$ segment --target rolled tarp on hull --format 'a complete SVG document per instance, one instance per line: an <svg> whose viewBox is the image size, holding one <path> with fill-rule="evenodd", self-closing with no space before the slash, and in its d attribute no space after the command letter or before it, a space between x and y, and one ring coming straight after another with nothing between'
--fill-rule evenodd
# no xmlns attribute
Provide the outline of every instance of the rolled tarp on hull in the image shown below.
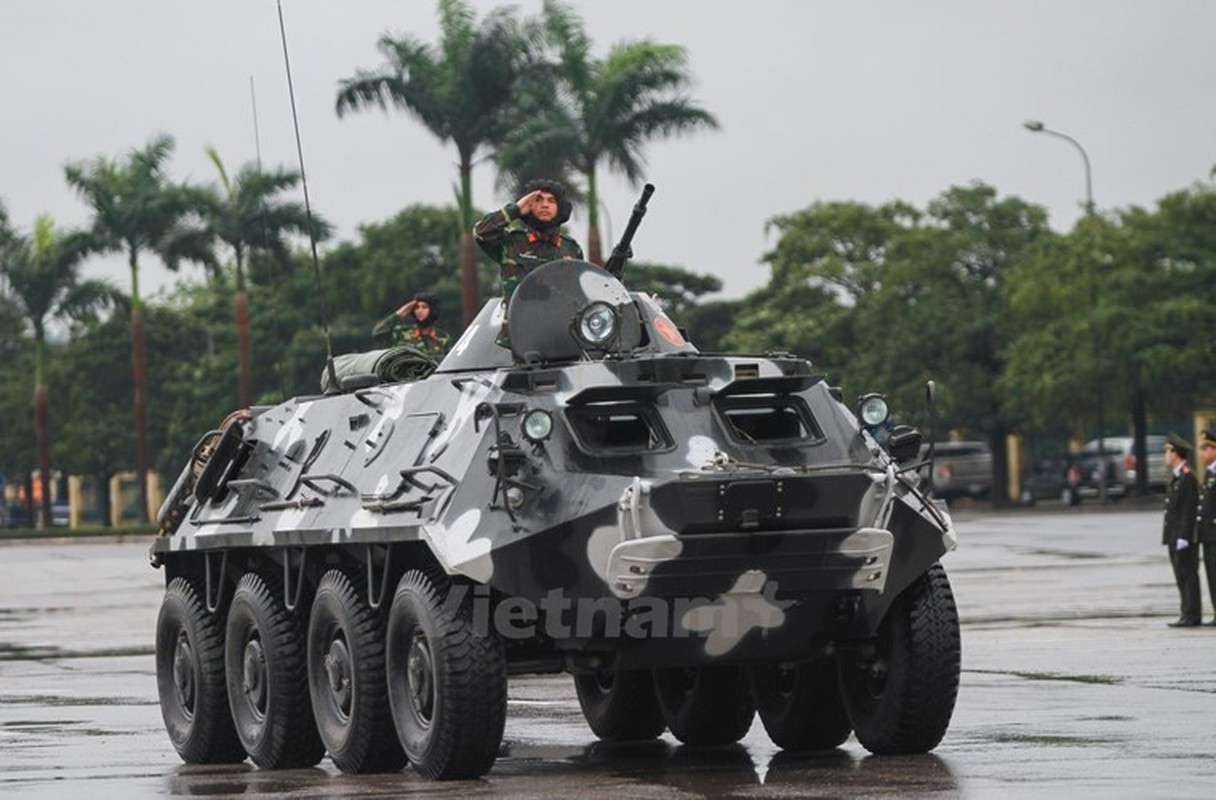
<svg viewBox="0 0 1216 800"><path fill-rule="evenodd" d="M320 380L322 392L328 394L339 392L343 383L347 380L361 376L375 376L382 383L390 383L420 380L435 370L436 363L431 357L416 349L408 346L398 346L389 348L334 356L334 372L339 383L336 387L331 380L328 368L322 370Z"/></svg>

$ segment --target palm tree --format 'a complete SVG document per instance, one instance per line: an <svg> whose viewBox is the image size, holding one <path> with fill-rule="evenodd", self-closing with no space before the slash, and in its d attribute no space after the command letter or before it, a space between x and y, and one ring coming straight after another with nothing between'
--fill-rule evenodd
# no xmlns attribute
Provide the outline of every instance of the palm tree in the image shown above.
<svg viewBox="0 0 1216 800"><path fill-rule="evenodd" d="M164 167L175 143L168 135L157 135L144 149L132 151L124 161L98 157L88 164L74 163L65 166L65 178L93 209L92 246L96 252L120 251L126 254L131 277L131 324L137 471L140 520L148 521L147 475L148 464L143 307L139 287L140 257L146 253L156 254L169 269L175 270L186 260L209 265L214 263L210 233L200 225L192 224L191 218L200 212L202 201L198 191L187 186L169 183Z"/></svg>
<svg viewBox="0 0 1216 800"><path fill-rule="evenodd" d="M441 39L437 47L420 42L406 34L397 39L385 34L377 45L387 62L376 71L359 70L354 77L340 81L336 107L339 117L350 111L378 107L386 111L392 106L409 112L443 142L453 141L457 149L460 177L459 196L461 232L461 278L463 317L467 325L477 313L480 299L477 275L477 259L471 232L474 219L471 172L478 149L495 146L502 138L504 110L512 103L512 85L531 52L511 8L494 8L478 26L474 12L464 0L439 0Z"/></svg>
<svg viewBox="0 0 1216 800"><path fill-rule="evenodd" d="M80 281L79 266L89 252L89 236L83 232L64 233L57 231L51 219L44 215L37 218L32 236L28 240L18 236L10 238L0 265L9 287L9 292L33 331L35 346L34 392L33 399L36 450L41 486L41 503L38 527L50 527L50 500L51 449L46 374L47 347L46 338L48 323L57 318L68 318L79 321L91 318L98 309L112 301L114 291L102 281Z"/></svg>
<svg viewBox="0 0 1216 800"><path fill-rule="evenodd" d="M331 228L325 221L315 216L311 218L301 203L276 201L275 196L296 186L300 177L298 172L283 170L265 171L255 164L245 164L231 180L219 154L211 147L205 149L220 175L222 195L214 194L207 212L207 219L213 233L232 249L235 262L236 286L234 310L238 349L238 404L242 409L252 404L252 354L249 303L246 281L246 259L255 252L263 252L282 263L288 261L289 253L285 237L289 233L308 234L310 229L317 240L328 237Z"/></svg>
<svg viewBox="0 0 1216 800"><path fill-rule="evenodd" d="M525 174L530 166L550 160L560 153L584 179L588 218L587 255L592 262L603 263L598 220L598 169L601 163L622 174L635 186L641 181L645 162L641 149L649 140L719 127L715 117L692 102L685 94L692 82L684 47L641 41L614 45L605 59L597 60L590 54L591 45L579 16L556 0L544 0L543 20L548 42L558 50L557 70L565 87L548 93L551 103L547 112L516 121L498 154L499 168L521 179L537 176Z"/></svg>

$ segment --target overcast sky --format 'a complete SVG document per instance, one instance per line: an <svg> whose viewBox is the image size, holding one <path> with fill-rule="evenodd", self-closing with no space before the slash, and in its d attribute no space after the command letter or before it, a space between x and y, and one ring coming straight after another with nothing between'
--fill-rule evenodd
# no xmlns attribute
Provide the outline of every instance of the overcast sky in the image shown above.
<svg viewBox="0 0 1216 800"><path fill-rule="evenodd" d="M616 42L645 38L686 46L697 82L692 97L719 118L721 130L654 144L648 150L648 180L658 187L634 246L636 257L718 275L726 297L739 297L767 281L765 221L821 201L853 200L875 204L898 198L921 206L951 186L979 180L1048 208L1053 228L1068 231L1081 213L1084 194L1083 160L1066 142L1023 129L1025 119L1039 119L1082 142L1092 162L1094 199L1099 210L1152 204L1163 195L1207 179L1216 161L1216 3L1209 0L861 1L777 0L678 2L674 0L573 0L601 57ZM124 154L162 131L176 138L172 176L204 183L216 179L203 147L214 144L231 170L255 157L252 78L264 164L297 167L275 0L0 0L0 196L15 223L26 230L43 211L63 225L85 225L90 213L62 180L65 162ZM311 203L352 240L359 224L387 219L408 203L454 204L455 152L407 115L360 112L338 120L333 110L337 81L383 63L374 43L385 32L438 41L435 0L283 0ZM637 193L613 175L600 180L616 239ZM487 210L509 199L495 192L493 167L485 163L474 171L475 202ZM121 259L90 262L88 277L109 277L130 290ZM140 273L146 289L165 286L175 279L152 263ZM575 210L573 233L585 243L585 218ZM540 0L511 3L527 14L539 12ZM509 3L473 0L478 12Z"/></svg>

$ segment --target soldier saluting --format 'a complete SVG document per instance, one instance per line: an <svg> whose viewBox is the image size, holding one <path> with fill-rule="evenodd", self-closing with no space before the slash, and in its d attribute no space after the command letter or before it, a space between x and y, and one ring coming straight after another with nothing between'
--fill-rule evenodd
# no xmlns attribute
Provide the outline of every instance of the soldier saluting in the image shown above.
<svg viewBox="0 0 1216 800"><path fill-rule="evenodd" d="M1195 529L1195 542L1202 544L1204 566L1213 607L1216 608L1216 433L1205 430L1200 433L1199 457L1204 467L1203 478L1199 491ZM1202 617L1201 601L1197 613ZM1216 625L1216 618L1208 624Z"/></svg>
<svg viewBox="0 0 1216 800"><path fill-rule="evenodd" d="M564 259L583 260L582 247L573 239L562 234L561 227L570 218L572 206L561 183L546 178L525 183L521 198L485 215L474 227L473 234L480 248L501 267L504 311L516 287L526 274L533 269L550 261ZM498 341L501 346L509 346L509 335L504 322Z"/></svg>
<svg viewBox="0 0 1216 800"><path fill-rule="evenodd" d="M1201 624L1201 600L1199 582L1197 548L1194 541L1195 527L1192 521L1195 517L1198 497L1198 483L1188 462L1191 444L1174 433L1169 433L1165 447L1165 461L1172 474L1166 491L1163 531L1163 544L1167 545L1181 600L1181 615L1176 621L1167 624L1171 627L1194 627Z"/></svg>

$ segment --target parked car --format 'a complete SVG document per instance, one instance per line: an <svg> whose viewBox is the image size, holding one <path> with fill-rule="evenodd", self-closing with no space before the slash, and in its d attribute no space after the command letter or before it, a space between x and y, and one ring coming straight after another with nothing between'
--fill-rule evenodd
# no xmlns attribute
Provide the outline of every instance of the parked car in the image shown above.
<svg viewBox="0 0 1216 800"><path fill-rule="evenodd" d="M933 492L937 497L948 500L960 497L985 498L991 494L993 478L993 460L991 451L987 443L982 441L963 441L959 442L939 442L934 445Z"/></svg>
<svg viewBox="0 0 1216 800"><path fill-rule="evenodd" d="M1082 489L1085 494L1091 495L1099 491L1099 481L1103 456L1105 455L1107 491L1109 497L1118 498L1125 496L1134 490L1139 465L1133 451L1134 437L1107 437L1101 440L1095 439L1086 443L1076 456L1081 466L1083 478ZM1165 435L1148 435L1146 439L1146 448L1148 475L1148 485L1151 490L1164 491L1168 481L1168 472L1164 457ZM1098 450L1101 441L1102 451Z"/></svg>
<svg viewBox="0 0 1216 800"><path fill-rule="evenodd" d="M1020 501L1022 505L1032 506L1041 501L1057 499L1066 504L1072 504L1076 499L1073 494L1074 489L1070 487L1068 472L1071 463L1068 457L1060 455L1041 459L1033 464L1028 474L1024 475L1021 481Z"/></svg>

